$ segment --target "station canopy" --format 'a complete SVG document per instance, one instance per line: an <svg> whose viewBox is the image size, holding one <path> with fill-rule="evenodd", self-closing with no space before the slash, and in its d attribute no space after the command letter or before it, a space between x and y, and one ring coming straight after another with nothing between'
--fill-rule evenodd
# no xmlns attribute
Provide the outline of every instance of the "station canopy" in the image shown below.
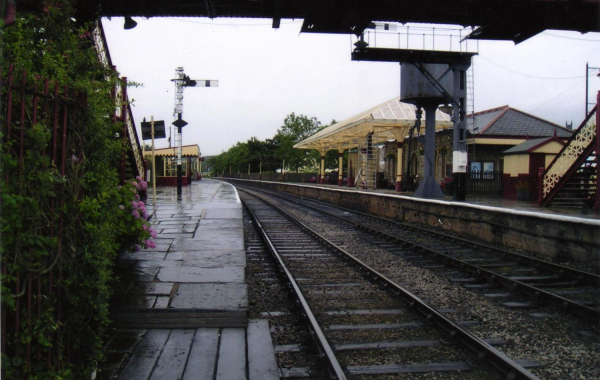
<svg viewBox="0 0 600 380"><path fill-rule="evenodd" d="M330 150L343 150L364 145L368 134L373 133L373 143L379 143L395 139L400 142L408 135L410 128L414 126L416 119L416 106L401 101L399 96L331 126L327 127L293 146L298 149L315 149L321 152L326 152ZM436 114L436 131L452 128L451 116L437 109ZM421 134L425 129L425 111L423 110L421 122Z"/></svg>
<svg viewBox="0 0 600 380"><path fill-rule="evenodd" d="M200 150L198 144L194 145L190 145L182 146L182 157L200 157ZM176 147L170 147L172 148L167 148L155 149L155 156L160 157L160 156L171 157L177 157L177 152ZM146 154L150 153L147 149Z"/></svg>

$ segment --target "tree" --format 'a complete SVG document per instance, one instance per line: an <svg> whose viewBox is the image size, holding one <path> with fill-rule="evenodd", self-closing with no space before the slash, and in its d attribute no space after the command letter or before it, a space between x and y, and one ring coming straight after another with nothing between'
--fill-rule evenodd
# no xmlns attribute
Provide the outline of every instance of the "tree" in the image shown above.
<svg viewBox="0 0 600 380"><path fill-rule="evenodd" d="M309 137L321 129L321 123L314 117L310 118L303 115L296 116L295 113L292 113L284 119L284 125L278 131L274 139L278 145L277 156L281 161L285 160L287 166L298 172L305 170L315 169L317 165L318 152L315 158L315 153L307 150L294 149L293 146L297 143Z"/></svg>
<svg viewBox="0 0 600 380"><path fill-rule="evenodd" d="M251 172L256 173L262 165L262 172L273 172L281 169L284 159L286 167L298 172L303 171L316 171L320 162L319 152L312 150L293 149L294 145L326 127L322 125L316 118L302 115L297 116L293 112L284 119L284 123L273 138L262 141L254 137L250 138L247 142L239 142L225 152L213 157L209 163L212 175L227 173L246 173L250 163ZM331 152L327 156L327 167L337 168L338 157L336 152ZM333 119L332 124L337 123Z"/></svg>

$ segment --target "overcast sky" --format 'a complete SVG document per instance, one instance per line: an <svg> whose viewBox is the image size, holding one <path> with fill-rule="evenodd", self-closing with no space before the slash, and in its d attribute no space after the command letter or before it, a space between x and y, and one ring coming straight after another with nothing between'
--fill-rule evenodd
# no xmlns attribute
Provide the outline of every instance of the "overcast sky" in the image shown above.
<svg viewBox="0 0 600 380"><path fill-rule="evenodd" d="M323 124L342 120L399 95L400 65L396 63L370 62L353 62L350 56L356 37L346 35L300 34L301 20L282 20L281 29L271 29L271 20L259 19L151 18L134 18L138 24L133 30L123 30L123 18L102 19L112 59L121 75L143 85L129 90L129 97L134 99L133 110L136 125L153 114L156 120L164 120L167 127L173 121L175 69L180 65L192 79L219 79L219 88L185 88L182 117L190 124L183 129L183 144L199 144L203 155L214 155L252 137L263 139L273 137L287 115L293 112L316 118ZM474 62L475 111L508 105L564 126L565 121L573 121L575 128L584 118L586 61L592 67L600 67L600 35L596 33L581 34L575 32L547 31L518 45L511 42L481 41ZM396 34L378 35L377 46L390 45L407 42ZM596 69L589 76L589 95L592 102L600 86L600 78ZM437 26L436 49L449 45L449 37L440 37L442 26ZM157 147L169 146L165 138L156 142ZM423 45L418 37L409 43ZM471 41L468 49L475 49L477 44ZM374 37L370 34L369 41L374 46ZM428 36L425 44L434 43Z"/></svg>

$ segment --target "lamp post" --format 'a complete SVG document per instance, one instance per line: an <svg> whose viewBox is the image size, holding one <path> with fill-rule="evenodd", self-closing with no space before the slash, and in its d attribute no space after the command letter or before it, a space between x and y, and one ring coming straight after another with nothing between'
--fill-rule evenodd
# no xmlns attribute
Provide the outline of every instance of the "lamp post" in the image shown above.
<svg viewBox="0 0 600 380"><path fill-rule="evenodd" d="M586 63L586 76L585 97L585 114L584 118L587 118L589 107L589 105L594 104L589 102L589 96L588 98L589 92L589 81L590 71L599 71L600 67L590 67L588 63ZM596 75L600 77L600 72Z"/></svg>
<svg viewBox="0 0 600 380"><path fill-rule="evenodd" d="M192 80L189 76L185 75L183 67L178 67L176 70L176 78L171 80L171 81L175 82L175 108L174 115L177 115L177 119L172 124L177 127L177 132L175 136L175 140L177 156L177 196L178 200L181 200L182 192L182 128L189 123L182 119L183 93L184 87L218 87L218 80Z"/></svg>

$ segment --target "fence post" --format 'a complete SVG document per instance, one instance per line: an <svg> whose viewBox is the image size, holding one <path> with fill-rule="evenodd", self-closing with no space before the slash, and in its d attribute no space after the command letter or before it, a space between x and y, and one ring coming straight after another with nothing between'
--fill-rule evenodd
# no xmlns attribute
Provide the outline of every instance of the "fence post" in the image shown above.
<svg viewBox="0 0 600 380"><path fill-rule="evenodd" d="M600 213L600 169L599 165L600 155L600 90L597 95L596 112L596 145L595 149L596 153L596 162L597 160L596 167L596 194L594 206L594 210L596 214Z"/></svg>
<svg viewBox="0 0 600 380"><path fill-rule="evenodd" d="M541 205L543 198L543 185L544 171L545 171L544 167L540 167L539 169L538 176L538 205Z"/></svg>

